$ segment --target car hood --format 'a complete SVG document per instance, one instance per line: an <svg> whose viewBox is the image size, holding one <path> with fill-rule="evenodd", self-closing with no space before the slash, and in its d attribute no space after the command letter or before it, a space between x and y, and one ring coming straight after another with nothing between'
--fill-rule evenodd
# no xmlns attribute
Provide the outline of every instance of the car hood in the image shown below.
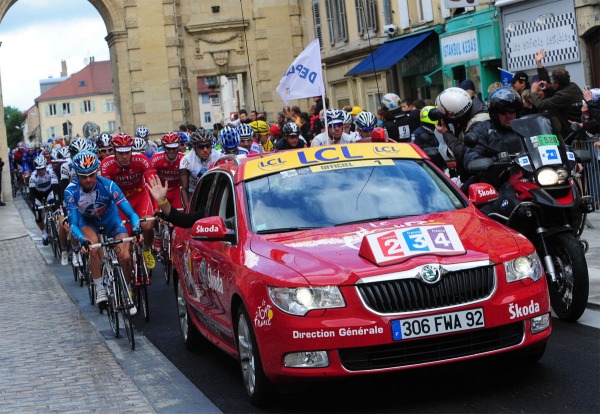
<svg viewBox="0 0 600 414"><path fill-rule="evenodd" d="M461 210L385 221L377 221L322 229L270 235L254 235L250 242L251 251L285 266L303 276L312 284L353 284L362 277L407 270L423 265L437 263L444 265L484 261L497 263L533 252L533 247L524 237L486 217L471 206ZM429 245L435 252L419 249L419 233L430 233ZM416 235L417 244L410 245L414 249L408 252L406 243L400 246L397 239L411 240ZM443 242L437 245L436 240Z"/></svg>

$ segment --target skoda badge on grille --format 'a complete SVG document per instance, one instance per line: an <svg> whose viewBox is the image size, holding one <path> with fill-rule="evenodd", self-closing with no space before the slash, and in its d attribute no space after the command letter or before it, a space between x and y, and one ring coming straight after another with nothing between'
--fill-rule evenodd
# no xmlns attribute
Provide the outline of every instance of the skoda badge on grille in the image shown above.
<svg viewBox="0 0 600 414"><path fill-rule="evenodd" d="M425 265L419 273L418 278L424 282L429 284L433 284L438 283L441 279L442 273L440 270L439 266Z"/></svg>

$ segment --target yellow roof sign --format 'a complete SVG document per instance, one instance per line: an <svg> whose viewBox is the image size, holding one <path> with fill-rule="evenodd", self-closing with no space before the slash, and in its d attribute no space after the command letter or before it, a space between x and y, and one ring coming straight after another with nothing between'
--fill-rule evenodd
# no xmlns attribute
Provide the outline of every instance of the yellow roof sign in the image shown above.
<svg viewBox="0 0 600 414"><path fill-rule="evenodd" d="M352 144L333 145L300 149L274 153L261 158L253 158L248 160L245 165L244 180L250 179L278 172L297 168L310 167L321 164L344 161L352 161L374 159L384 159L399 158L418 159L422 158L411 145L398 143L356 143Z"/></svg>

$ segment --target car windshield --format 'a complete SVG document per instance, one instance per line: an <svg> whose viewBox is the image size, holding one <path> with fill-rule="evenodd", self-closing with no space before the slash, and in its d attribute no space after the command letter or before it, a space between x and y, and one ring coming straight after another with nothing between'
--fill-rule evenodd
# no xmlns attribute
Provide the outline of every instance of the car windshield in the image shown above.
<svg viewBox="0 0 600 414"><path fill-rule="evenodd" d="M283 171L256 179L245 183L250 228L257 233L267 233L286 232L343 225L351 223L373 221L447 211L466 207L465 203L428 164L420 160L383 159L357 162L342 162Z"/></svg>

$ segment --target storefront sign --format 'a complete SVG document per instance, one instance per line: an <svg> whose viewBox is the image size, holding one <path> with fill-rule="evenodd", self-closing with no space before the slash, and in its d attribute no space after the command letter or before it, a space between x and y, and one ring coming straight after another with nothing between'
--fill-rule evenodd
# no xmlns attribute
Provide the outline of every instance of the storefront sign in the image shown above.
<svg viewBox="0 0 600 414"><path fill-rule="evenodd" d="M453 64L466 61L479 59L478 43L476 30L470 30L472 31L465 32L450 36L445 37L440 39L442 59L443 65Z"/></svg>

